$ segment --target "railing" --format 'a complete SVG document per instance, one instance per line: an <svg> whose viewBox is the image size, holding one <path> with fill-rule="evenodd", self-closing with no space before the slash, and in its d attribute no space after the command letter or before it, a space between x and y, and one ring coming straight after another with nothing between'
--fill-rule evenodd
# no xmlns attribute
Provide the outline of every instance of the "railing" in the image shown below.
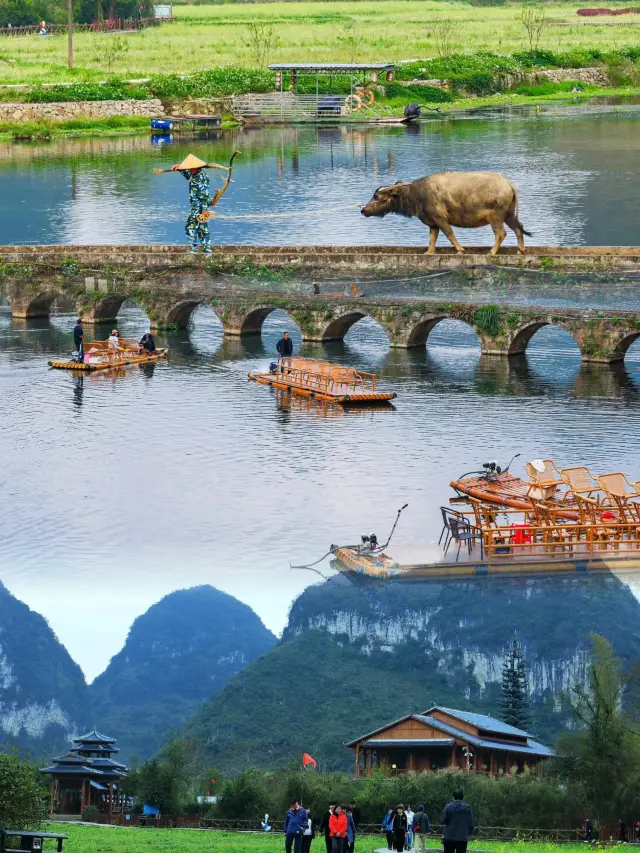
<svg viewBox="0 0 640 853"><path fill-rule="evenodd" d="M314 362L310 364L302 364L294 359L283 358L278 368L278 379L295 386L311 392L338 396L359 393L375 393L376 383L376 375L371 373L359 372L351 368L338 367L324 362Z"/></svg>
<svg viewBox="0 0 640 853"><path fill-rule="evenodd" d="M567 555L578 558L582 556L587 559L594 554L627 556L631 555L640 556L640 524L606 519L596 523L568 522L541 525L526 522L509 526L482 526L481 530L484 548L487 558L518 558Z"/></svg>
<svg viewBox="0 0 640 853"><path fill-rule="evenodd" d="M202 818L198 816L153 816L131 815L129 821L120 816L114 816L111 822L117 825L150 826L161 828L197 828L221 831L262 833L261 819L211 818ZM583 831L578 829L558 829L479 826L474 834L474 838L503 841L518 838L526 841L545 840L563 842L581 840L584 836ZM367 835L374 836L383 834L379 823L362 823L358 827L359 836ZM431 836L435 839L441 839L443 827L437 824L431 824ZM273 817L272 822L272 833L278 834L282 832L280 821Z"/></svg>
<svg viewBox="0 0 640 853"><path fill-rule="evenodd" d="M164 22L174 20L173 18L169 19L156 18L128 19L117 18L113 19L97 20L87 24L73 23L73 32L109 32L138 30L150 27L158 26ZM28 25L26 26L6 27L0 28L0 35L9 36L20 36L40 34L40 25ZM65 34L68 29L67 24L46 24L46 36L52 35Z"/></svg>

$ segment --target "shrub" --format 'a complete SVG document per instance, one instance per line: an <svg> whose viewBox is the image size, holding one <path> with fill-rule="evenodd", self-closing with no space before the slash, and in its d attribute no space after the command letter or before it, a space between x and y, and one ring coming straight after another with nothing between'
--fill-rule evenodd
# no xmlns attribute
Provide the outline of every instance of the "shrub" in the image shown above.
<svg viewBox="0 0 640 853"><path fill-rule="evenodd" d="M495 90L493 74L486 72L463 75L453 75L450 79L451 84L455 92L465 92L480 96L490 94Z"/></svg>
<svg viewBox="0 0 640 853"><path fill-rule="evenodd" d="M36 103L66 102L79 101L103 101L132 99L137 100L147 100L150 96L150 90L143 86L130 87L122 81L116 80L106 83L75 83L67 86L61 85L56 85L48 87L36 86L28 92L25 98L25 102Z"/></svg>
<svg viewBox="0 0 640 853"><path fill-rule="evenodd" d="M518 94L534 97L544 96L561 93L570 93L575 89L583 91L594 88L580 81L565 81L555 83L551 82L547 82L535 85L521 85L514 91Z"/></svg>
<svg viewBox="0 0 640 853"><path fill-rule="evenodd" d="M36 779L36 770L30 765L21 761L14 755L0 754L0 826L7 828L39 829L42 825L46 815L46 810L44 802L44 792Z"/></svg>
<svg viewBox="0 0 640 853"><path fill-rule="evenodd" d="M100 812L98 806L90 805L85 808L82 814L82 819L84 822L95 823L99 822Z"/></svg>
<svg viewBox="0 0 640 853"><path fill-rule="evenodd" d="M158 75L152 78L148 88L155 97L162 98L214 97L252 92L265 92L275 89L275 74L261 69L230 67L223 67L200 72L183 78L173 75Z"/></svg>
<svg viewBox="0 0 640 853"><path fill-rule="evenodd" d="M419 103L443 103L450 102L454 99L451 94L439 88L430 86L404 86L394 83L385 85L386 96L389 98L401 98L405 99L409 97L415 98Z"/></svg>

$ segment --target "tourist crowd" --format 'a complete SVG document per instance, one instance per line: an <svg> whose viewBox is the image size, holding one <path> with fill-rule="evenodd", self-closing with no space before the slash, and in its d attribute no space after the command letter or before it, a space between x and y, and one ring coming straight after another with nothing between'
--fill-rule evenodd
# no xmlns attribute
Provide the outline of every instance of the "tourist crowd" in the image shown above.
<svg viewBox="0 0 640 853"><path fill-rule="evenodd" d="M327 853L354 853L361 816L360 810L354 801L345 806L330 802L328 809L319 820L297 800L293 800L284 819L285 853L310 853L313 840L317 833L324 837ZM389 808L380 827L386 835L387 849L399 852L413 850L415 846L424 852L430 828L429 818L422 803L414 813L410 805L399 804L394 808ZM475 827L475 819L470 805L464 802L462 792L456 791L453 796L453 800L445 806L440 821L444 829L442 841L445 853L466 853L467 843Z"/></svg>

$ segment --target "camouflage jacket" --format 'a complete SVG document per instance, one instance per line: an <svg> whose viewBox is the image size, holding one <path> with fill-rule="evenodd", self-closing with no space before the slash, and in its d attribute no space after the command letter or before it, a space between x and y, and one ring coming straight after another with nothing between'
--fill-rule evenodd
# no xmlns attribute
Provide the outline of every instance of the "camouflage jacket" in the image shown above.
<svg viewBox="0 0 640 853"><path fill-rule="evenodd" d="M210 198L210 180L204 169L202 169L192 176L190 172L184 172L182 173L189 182L189 201L192 208L203 209L208 206Z"/></svg>

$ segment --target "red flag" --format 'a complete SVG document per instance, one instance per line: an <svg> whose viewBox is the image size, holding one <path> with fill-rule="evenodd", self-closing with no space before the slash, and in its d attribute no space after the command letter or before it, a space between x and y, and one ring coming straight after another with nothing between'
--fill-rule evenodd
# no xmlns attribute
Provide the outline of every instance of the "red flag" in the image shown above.
<svg viewBox="0 0 640 853"><path fill-rule="evenodd" d="M317 767L317 761L311 756L307 752L303 753L302 762L303 766L306 767L312 765L314 768Z"/></svg>

